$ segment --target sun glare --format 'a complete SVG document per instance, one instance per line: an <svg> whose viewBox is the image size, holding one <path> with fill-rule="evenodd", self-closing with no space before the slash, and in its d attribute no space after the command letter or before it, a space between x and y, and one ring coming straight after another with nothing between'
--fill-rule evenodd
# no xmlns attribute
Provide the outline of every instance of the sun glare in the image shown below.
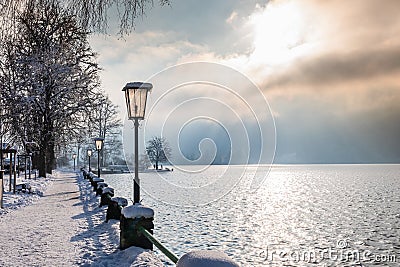
<svg viewBox="0 0 400 267"><path fill-rule="evenodd" d="M306 42L305 38L306 28L305 18L300 7L294 1L290 1L286 2L275 2L266 6L265 8L252 15L251 20L254 30L254 47L253 60L272 65L287 63L306 52Z"/></svg>

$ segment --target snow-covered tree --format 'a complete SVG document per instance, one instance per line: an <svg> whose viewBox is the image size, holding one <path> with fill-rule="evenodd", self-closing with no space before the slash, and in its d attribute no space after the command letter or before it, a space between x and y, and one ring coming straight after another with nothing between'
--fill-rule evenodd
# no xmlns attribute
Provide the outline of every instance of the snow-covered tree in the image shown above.
<svg viewBox="0 0 400 267"><path fill-rule="evenodd" d="M63 9L56 2L48 4L43 1L40 5L29 5L16 21L15 34L10 35L9 41L2 43L0 76L2 97L13 112L11 117L13 133L19 137L22 143L29 141L35 141L39 146L39 150L35 160L41 176L45 176L55 165L55 146L66 139L70 139L78 130L82 121L93 106L93 100L99 84L98 74L99 68L95 60L96 55L91 49L87 40L88 32L78 24L76 17Z"/></svg>
<svg viewBox="0 0 400 267"><path fill-rule="evenodd" d="M100 137L104 138L104 147L101 153L102 157L101 164L103 166L107 165L107 163L113 162L113 159L121 156L122 144L122 123L120 117L119 118L118 106L112 103L112 102L107 95L99 95L96 100L95 105L92 109L89 116L90 124L90 136L95 137Z"/></svg>
<svg viewBox="0 0 400 267"><path fill-rule="evenodd" d="M158 169L158 163L168 161L168 158L171 157L171 149L166 139L162 137L153 137L152 139L147 142L146 151L147 154L150 161L155 164L155 168Z"/></svg>

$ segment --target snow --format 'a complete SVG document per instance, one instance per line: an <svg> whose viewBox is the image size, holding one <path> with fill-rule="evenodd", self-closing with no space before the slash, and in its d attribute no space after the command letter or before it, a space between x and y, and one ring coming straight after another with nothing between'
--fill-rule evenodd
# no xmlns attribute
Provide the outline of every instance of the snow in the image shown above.
<svg viewBox="0 0 400 267"><path fill-rule="evenodd" d="M43 194L49 184L51 184L51 176L47 178L29 179L17 178L17 184L21 184L23 183L31 185L31 192L30 194L22 192L16 193L18 194L13 194L13 192L8 192L9 184L9 180L8 175L5 175L4 180L4 187L5 191L3 194L3 209L0 209L0 216L3 214L8 213L12 211L31 204L38 200Z"/></svg>
<svg viewBox="0 0 400 267"><path fill-rule="evenodd" d="M97 188L103 188L108 187L108 184L104 182L98 182L97 184Z"/></svg>
<svg viewBox="0 0 400 267"><path fill-rule="evenodd" d="M105 219L106 208L98 206L98 200L88 180L84 180L78 173L57 171L50 179L40 178L36 180L29 181L35 194L5 194L5 208L0 215L0 266L128 266L163 266L161 262L152 251L133 247L127 249L123 251L119 250L119 221L111 220L106 224Z"/></svg>
<svg viewBox="0 0 400 267"><path fill-rule="evenodd" d="M106 193L110 193L114 194L114 189L110 187L106 187L102 189L102 193L105 194Z"/></svg>
<svg viewBox="0 0 400 267"><path fill-rule="evenodd" d="M124 207L128 205L128 200L126 198L120 197L113 197L112 196L111 201L117 202L119 206Z"/></svg>
<svg viewBox="0 0 400 267"><path fill-rule="evenodd" d="M136 204L126 207L122 209L121 214L126 218L142 218L140 217L149 218L153 218L154 216L154 212L152 208L146 207L139 203L136 203Z"/></svg>
<svg viewBox="0 0 400 267"><path fill-rule="evenodd" d="M100 262L96 262L95 266L98 267L120 266L123 267L144 267L148 266L157 267L162 267L164 266L160 260L156 258L154 254L148 250L143 249L138 247L130 247L124 250L120 250L107 256L102 258Z"/></svg>
<svg viewBox="0 0 400 267"><path fill-rule="evenodd" d="M210 266L217 267L236 267L240 266L236 263L227 255L224 252L215 250L196 250L198 251L193 251L185 254L179 259L176 265L178 267L206 267Z"/></svg>

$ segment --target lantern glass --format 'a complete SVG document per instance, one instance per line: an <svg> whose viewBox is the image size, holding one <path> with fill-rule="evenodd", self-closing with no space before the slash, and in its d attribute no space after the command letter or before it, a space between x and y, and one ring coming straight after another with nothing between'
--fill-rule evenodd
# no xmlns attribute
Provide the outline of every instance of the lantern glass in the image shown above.
<svg viewBox="0 0 400 267"><path fill-rule="evenodd" d="M87 152L88 157L91 157L92 155L92 150L90 149L88 149Z"/></svg>
<svg viewBox="0 0 400 267"><path fill-rule="evenodd" d="M76 159L77 154L76 156L75 152L72 156L73 159Z"/></svg>
<svg viewBox="0 0 400 267"><path fill-rule="evenodd" d="M98 151L102 150L104 138L99 137L94 139L95 141L96 150L98 150Z"/></svg>
<svg viewBox="0 0 400 267"><path fill-rule="evenodd" d="M125 93L126 102L128 115L129 120L140 119L144 119L146 106L147 96L148 92L152 89L153 85L149 83L135 82L130 82L132 83L127 83L123 90Z"/></svg>

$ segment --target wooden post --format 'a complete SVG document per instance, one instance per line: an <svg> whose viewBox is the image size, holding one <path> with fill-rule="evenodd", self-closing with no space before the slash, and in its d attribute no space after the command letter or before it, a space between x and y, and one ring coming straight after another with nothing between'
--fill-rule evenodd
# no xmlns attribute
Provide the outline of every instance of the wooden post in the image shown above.
<svg viewBox="0 0 400 267"><path fill-rule="evenodd" d="M4 170L0 169L0 208L3 208L3 189L4 191L3 186L3 178Z"/></svg>
<svg viewBox="0 0 400 267"><path fill-rule="evenodd" d="M12 186L12 159L13 157L11 152L9 153L10 157L9 170L10 175L9 178L9 191L10 193L12 189L11 184Z"/></svg>
<svg viewBox="0 0 400 267"><path fill-rule="evenodd" d="M13 189L13 192L15 195L16 191L16 181L17 177L16 166L17 153L15 151L14 154L14 167L13 165L14 173Z"/></svg>
<svg viewBox="0 0 400 267"><path fill-rule="evenodd" d="M24 170L25 174L25 181L27 178L27 156L26 155L24 156L25 162L25 166Z"/></svg>
<svg viewBox="0 0 400 267"><path fill-rule="evenodd" d="M145 207L138 203L134 204L134 205L126 207L121 211L120 226L120 249L125 249L132 246L140 247L146 249L153 249L153 244L144 235L139 232L139 226L141 226L152 234L153 234L154 224L153 225L154 212L152 209Z"/></svg>
<svg viewBox="0 0 400 267"><path fill-rule="evenodd" d="M31 179L31 175L32 165L32 158L30 154L29 159L29 179Z"/></svg>
<svg viewBox="0 0 400 267"><path fill-rule="evenodd" d="M16 163L18 160L18 164L15 169L16 169L16 171L19 179L20 175L20 170L19 172L20 168L20 155L18 156L16 156Z"/></svg>

